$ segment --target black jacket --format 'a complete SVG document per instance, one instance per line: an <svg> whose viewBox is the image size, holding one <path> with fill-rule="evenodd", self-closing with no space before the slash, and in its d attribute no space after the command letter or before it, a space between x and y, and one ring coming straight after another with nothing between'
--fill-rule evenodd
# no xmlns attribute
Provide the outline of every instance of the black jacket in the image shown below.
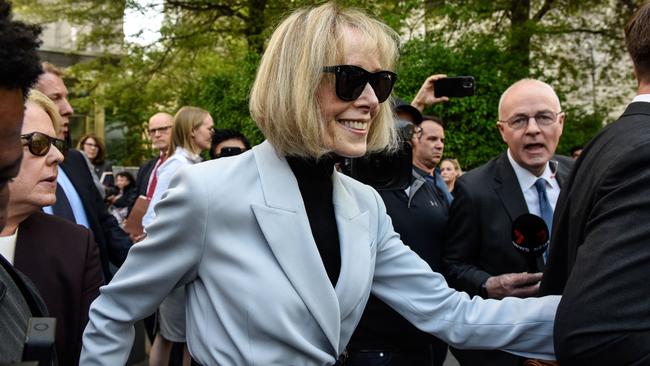
<svg viewBox="0 0 650 366"><path fill-rule="evenodd" d="M551 247L547 266L541 286L541 294L563 294L556 316L554 332L556 354L561 365L650 365L650 287L647 282L650 277L650 165L650 103L638 102L630 104L619 120L605 128L586 146L560 195L555 212Z"/></svg>
<svg viewBox="0 0 650 366"><path fill-rule="evenodd" d="M414 170L411 184L408 190L396 190L378 191L386 206L387 212L392 220L395 231L400 234L401 240L430 265L433 270L440 271L440 259L442 247L441 240L448 213L449 205L445 194L431 182L426 182L423 176ZM404 350L428 346L437 341L435 337L418 329L387 305L375 296L371 295L362 317L349 343L350 349L400 349Z"/></svg>
<svg viewBox="0 0 650 366"><path fill-rule="evenodd" d="M451 206L445 236L443 259L444 274L450 286L471 296L480 295L480 287L489 277L508 273L529 272L528 261L511 245L512 220L529 211L518 180L505 151L484 165L461 176L456 183L454 190L454 200ZM513 366L521 364L519 357L500 351L483 351L461 350L453 353L462 365L503 366ZM564 156L553 156L558 165L552 168L556 173L558 183L562 188L574 161ZM538 266L543 269L543 260L540 256Z"/></svg>

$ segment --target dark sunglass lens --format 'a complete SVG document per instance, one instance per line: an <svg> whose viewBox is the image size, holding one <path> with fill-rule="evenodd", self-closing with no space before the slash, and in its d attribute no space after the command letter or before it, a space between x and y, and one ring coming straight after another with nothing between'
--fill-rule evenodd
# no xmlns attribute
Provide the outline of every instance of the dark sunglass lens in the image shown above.
<svg viewBox="0 0 650 366"><path fill-rule="evenodd" d="M367 72L361 68L353 67L340 67L340 68L336 75L336 91L339 98L345 101L352 101L357 99L363 91L367 82Z"/></svg>
<svg viewBox="0 0 650 366"><path fill-rule="evenodd" d="M373 80L370 82L373 89L380 104L389 98L395 79L394 75L386 72L379 72L374 75Z"/></svg>
<svg viewBox="0 0 650 366"><path fill-rule="evenodd" d="M30 150L34 155L41 156L46 155L49 150L50 146L50 142L48 136L40 133L34 133L32 136L30 146Z"/></svg>
<svg viewBox="0 0 650 366"><path fill-rule="evenodd" d="M65 141L63 140L58 139L54 139L53 138L52 143L61 153L65 153L66 145Z"/></svg>

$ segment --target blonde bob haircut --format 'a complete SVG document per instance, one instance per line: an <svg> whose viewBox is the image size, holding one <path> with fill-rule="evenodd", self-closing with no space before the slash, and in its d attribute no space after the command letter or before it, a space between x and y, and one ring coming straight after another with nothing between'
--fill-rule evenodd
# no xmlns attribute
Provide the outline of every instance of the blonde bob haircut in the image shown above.
<svg viewBox="0 0 650 366"><path fill-rule="evenodd" d="M176 114L174 118L174 123L172 129L172 142L169 147L168 156L174 155L175 148L179 146L196 154L200 153L201 149L196 144L193 139L192 132L201 125L206 117L209 116L209 112L198 107L188 106L183 106Z"/></svg>
<svg viewBox="0 0 650 366"><path fill-rule="evenodd" d="M46 112L50 118L55 132L58 134L62 124L62 119L58 112L58 108L54 102L43 93L35 89L31 89L28 96L27 102L33 103Z"/></svg>
<svg viewBox="0 0 650 366"><path fill-rule="evenodd" d="M323 81L334 89L335 75L322 72L323 67L344 64L344 33L351 29L358 31L365 41L368 52L377 54L382 69L393 70L398 54L398 35L386 25L358 10L344 9L331 1L320 6L304 8L294 12L277 27L262 58L250 96L250 113L264 135L280 154L286 155L318 158L332 150L324 145L327 121L323 120L317 97L317 90ZM367 143L368 152L397 146L390 100L381 104L369 131Z"/></svg>

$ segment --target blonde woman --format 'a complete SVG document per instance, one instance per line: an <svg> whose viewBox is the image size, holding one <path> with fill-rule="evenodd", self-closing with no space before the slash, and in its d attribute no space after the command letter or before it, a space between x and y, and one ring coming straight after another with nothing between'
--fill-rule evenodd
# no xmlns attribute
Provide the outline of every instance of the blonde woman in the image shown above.
<svg viewBox="0 0 650 366"><path fill-rule="evenodd" d="M56 200L57 179L59 164L64 160L65 141L55 138L62 122L55 103L41 93L32 89L26 102L24 118L20 137L24 151L19 173L8 185L10 192L6 225L0 233L0 254L4 257L33 282L47 305L49 315L56 318L56 353L60 365L78 365L81 348L82 334L88 320L88 313L91 303L99 294L99 288L104 282L98 247L88 229L62 218L44 213L41 208L54 204Z"/></svg>
<svg viewBox="0 0 650 366"><path fill-rule="evenodd" d="M446 158L441 161L440 166L441 174L442 178L446 185L450 193L453 191L456 180L461 176L462 172L460 165L457 159Z"/></svg>
<svg viewBox="0 0 650 366"><path fill-rule="evenodd" d="M334 365L346 346L372 292L421 329L455 345L474 348L500 348L526 355L553 358L553 318L559 297L486 301L449 289L444 279L400 241L393 229L380 196L373 189L335 171L333 154L352 157L391 146L395 139L389 98L396 76L393 71L397 55L397 35L384 24L359 11L344 9L332 2L297 11L284 20L273 33L259 67L250 100L251 114L268 141L238 156L211 161L185 168L173 179L165 197L156 205L157 219L147 228L148 238L133 247L124 265L93 306L85 335L82 365L116 365L125 362L133 339L132 323L150 313L170 291L177 287L186 287L187 340L192 356L199 365Z"/></svg>
<svg viewBox="0 0 650 366"><path fill-rule="evenodd" d="M171 179L183 166L196 164L202 160L200 156L202 151L210 148L213 132L213 119L207 111L197 107L185 106L176 113L172 130L172 141L168 153L169 158L161 165L156 174L157 184L147 211L143 219L143 225L146 229L153 222L156 215L154 208L168 187ZM186 343L185 326L184 288L180 287L174 290L160 305L158 316L159 331L156 335L149 358L149 365L168 366L173 343ZM189 365L191 360L185 346L183 365Z"/></svg>

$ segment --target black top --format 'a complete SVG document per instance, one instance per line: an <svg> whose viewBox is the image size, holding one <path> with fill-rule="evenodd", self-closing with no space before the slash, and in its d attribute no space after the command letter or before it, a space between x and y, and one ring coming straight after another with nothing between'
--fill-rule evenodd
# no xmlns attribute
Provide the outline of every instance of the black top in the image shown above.
<svg viewBox="0 0 650 366"><path fill-rule="evenodd" d="M333 191L332 176L335 160L333 156L326 156L318 160L295 157L287 157L287 161L296 178L306 210L311 230L326 271L332 285L336 285L341 267L340 245L334 211L333 200Z"/></svg>
<svg viewBox="0 0 650 366"><path fill-rule="evenodd" d="M428 180L415 192L409 207L409 196L405 190L383 190L379 192L386 206L387 212L391 218L395 231L400 234L401 240L430 265L433 271L439 271L441 258L442 238L448 215L448 205L443 193L438 190L432 180ZM435 337L418 329L394 310L375 296L371 295L360 321L348 345L350 350L374 349L414 350L429 346L436 341ZM428 174L414 167L415 171L423 176Z"/></svg>

